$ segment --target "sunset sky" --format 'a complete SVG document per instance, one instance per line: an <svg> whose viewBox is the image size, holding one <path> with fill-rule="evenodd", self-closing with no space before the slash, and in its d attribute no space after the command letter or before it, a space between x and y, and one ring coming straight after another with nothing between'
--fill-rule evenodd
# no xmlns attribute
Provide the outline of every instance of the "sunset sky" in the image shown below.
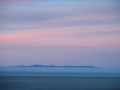
<svg viewBox="0 0 120 90"><path fill-rule="evenodd" d="M23 65L39 64L50 65L88 65L100 66L111 67L120 67L120 0L2 0L0 3L0 66Z"/></svg>

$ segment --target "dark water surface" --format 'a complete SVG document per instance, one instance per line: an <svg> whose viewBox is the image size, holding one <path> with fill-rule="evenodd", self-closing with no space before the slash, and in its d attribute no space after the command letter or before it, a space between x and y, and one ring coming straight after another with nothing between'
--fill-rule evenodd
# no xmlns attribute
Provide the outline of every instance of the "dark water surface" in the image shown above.
<svg viewBox="0 0 120 90"><path fill-rule="evenodd" d="M77 76L70 76L70 72L68 75L68 76L63 74L65 73L59 74L57 77L57 74L49 75L47 72L45 77L45 74L41 75L37 75L33 74L31 76L30 72L29 74L16 74L12 75L12 74L1 75L0 78L0 90L120 90L120 77L95 77L95 75L96 74L92 74L91 76L93 75L94 77L90 77L86 76L85 77Z"/></svg>
<svg viewBox="0 0 120 90"><path fill-rule="evenodd" d="M0 90L120 90L120 69L118 68L90 68L72 67L0 67Z"/></svg>

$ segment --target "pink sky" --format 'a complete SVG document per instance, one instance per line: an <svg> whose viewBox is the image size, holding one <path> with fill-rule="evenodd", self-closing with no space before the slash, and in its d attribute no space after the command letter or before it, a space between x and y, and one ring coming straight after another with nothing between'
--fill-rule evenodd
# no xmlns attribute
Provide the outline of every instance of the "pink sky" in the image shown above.
<svg viewBox="0 0 120 90"><path fill-rule="evenodd" d="M103 0L94 0L96 1L88 0L69 0L71 1L65 0L37 0L24 0L20 1L14 0L11 1L7 0L3 0L0 4L1 11L0 20L0 65L13 65L43 64L64 65L62 64L75 65L85 65L108 66L120 66L120 8L120 0L109 0L111 1L106 0L102 1Z"/></svg>

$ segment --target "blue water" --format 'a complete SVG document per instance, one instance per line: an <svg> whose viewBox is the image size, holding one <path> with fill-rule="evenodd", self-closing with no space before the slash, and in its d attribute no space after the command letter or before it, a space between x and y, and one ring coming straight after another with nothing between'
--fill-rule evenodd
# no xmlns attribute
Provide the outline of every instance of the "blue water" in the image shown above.
<svg viewBox="0 0 120 90"><path fill-rule="evenodd" d="M120 80L120 69L118 68L99 68L93 67L92 68L86 67L0 67L0 90L120 90L120 84L119 86Z"/></svg>
<svg viewBox="0 0 120 90"><path fill-rule="evenodd" d="M120 73L120 68L112 68L98 67L0 67L0 72L63 72L78 73Z"/></svg>

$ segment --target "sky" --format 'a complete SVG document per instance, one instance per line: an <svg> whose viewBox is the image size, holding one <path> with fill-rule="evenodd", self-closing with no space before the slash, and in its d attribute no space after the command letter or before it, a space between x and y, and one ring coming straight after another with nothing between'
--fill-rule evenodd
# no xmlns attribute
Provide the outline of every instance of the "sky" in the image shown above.
<svg viewBox="0 0 120 90"><path fill-rule="evenodd" d="M0 60L0 66L4 66L25 65L37 64L50 65L78 65L87 66L89 65L105 67L120 67L120 0L2 0L0 3Z"/></svg>

